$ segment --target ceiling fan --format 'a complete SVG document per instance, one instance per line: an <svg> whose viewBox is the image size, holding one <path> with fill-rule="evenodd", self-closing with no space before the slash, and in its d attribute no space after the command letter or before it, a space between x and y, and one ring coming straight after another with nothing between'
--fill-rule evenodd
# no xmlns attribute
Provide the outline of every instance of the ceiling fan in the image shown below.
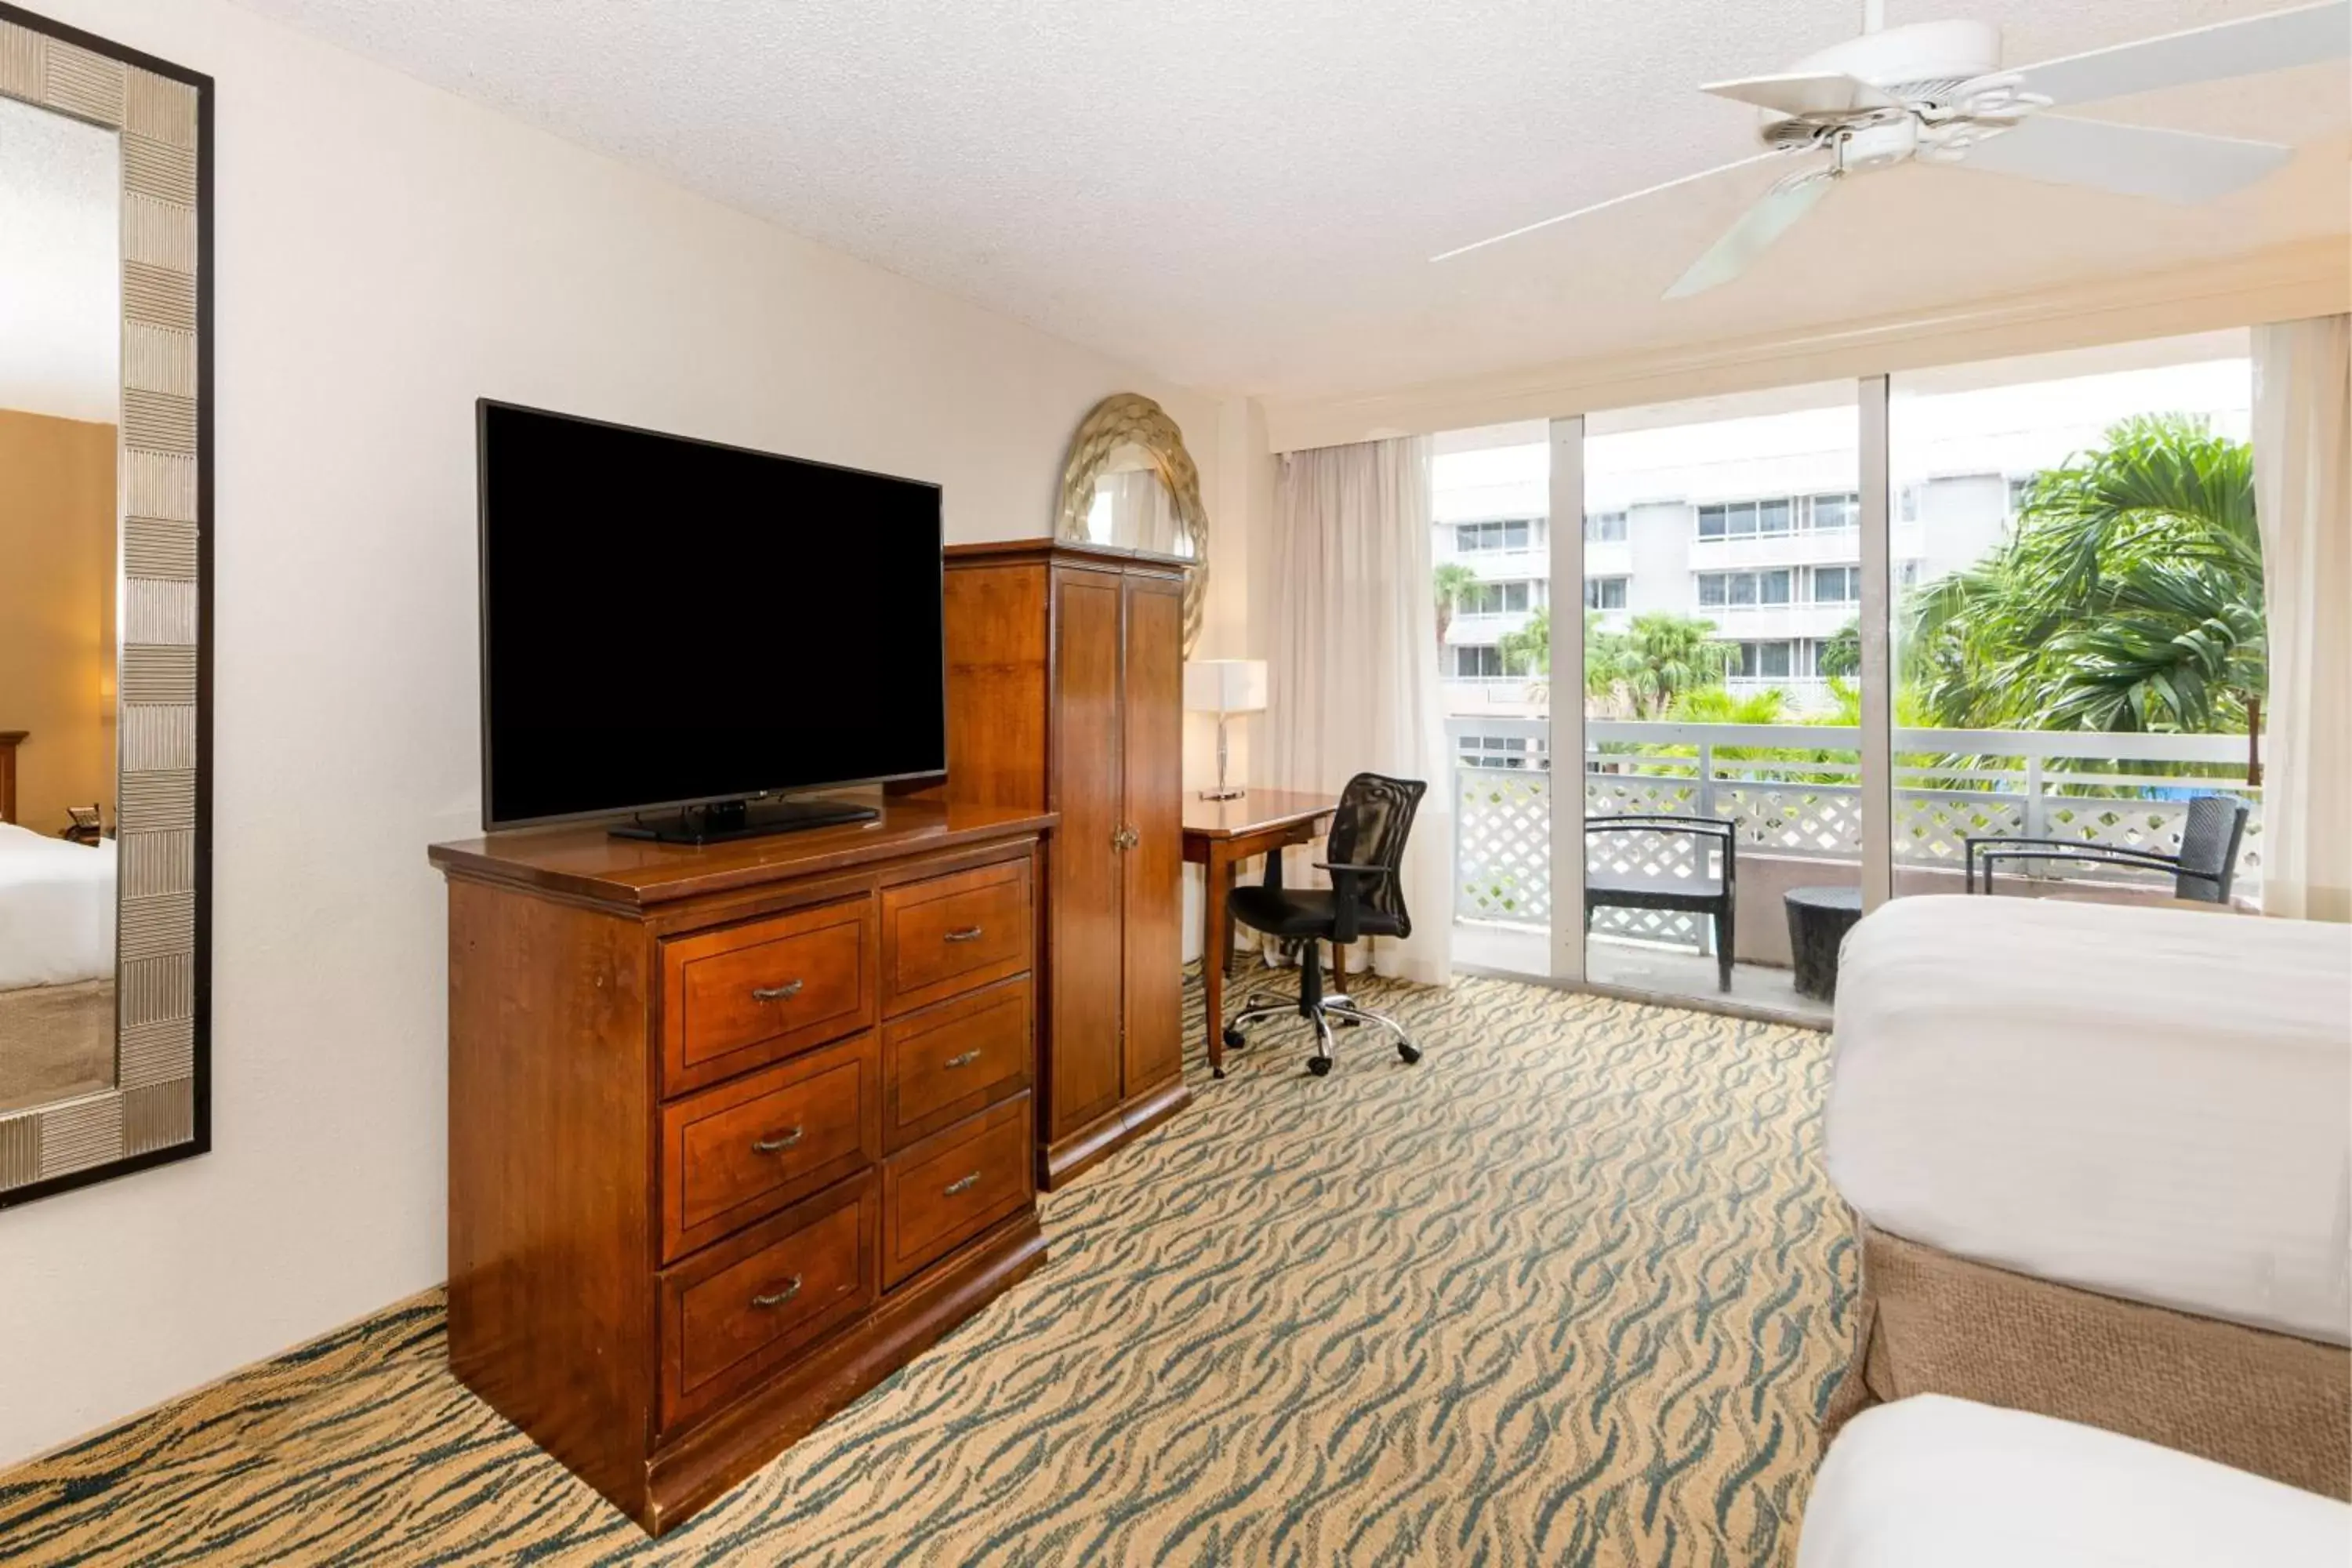
<svg viewBox="0 0 2352 1568"><path fill-rule="evenodd" d="M1668 300L1687 297L1731 281L1844 180L1908 163L1941 164L2190 204L2208 202L2259 180L2290 158L2292 149L2277 144L2066 117L2046 110L2171 87L2280 70L2352 54L2352 0L2332 0L2014 68L2001 67L1999 26L1971 20L1882 27L1884 0L1864 0L1864 34L1807 58L1785 73L1707 84L1700 90L1759 107L1764 152L1442 252L1439 262L1635 200L1757 163L1788 160L1801 165L1778 183L1665 292Z"/></svg>

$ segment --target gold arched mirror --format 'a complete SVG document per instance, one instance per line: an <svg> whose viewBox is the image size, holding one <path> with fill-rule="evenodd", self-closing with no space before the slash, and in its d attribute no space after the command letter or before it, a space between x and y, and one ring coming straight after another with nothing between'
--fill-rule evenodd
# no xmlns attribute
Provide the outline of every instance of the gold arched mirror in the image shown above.
<svg viewBox="0 0 2352 1568"><path fill-rule="evenodd" d="M1200 498L1198 474L1178 426L1154 400L1137 394L1118 394L1105 399L1086 416L1074 437L1066 465L1055 531L1060 538L1191 560L1184 598L1184 650L1189 656L1200 634L1208 576L1206 517Z"/></svg>

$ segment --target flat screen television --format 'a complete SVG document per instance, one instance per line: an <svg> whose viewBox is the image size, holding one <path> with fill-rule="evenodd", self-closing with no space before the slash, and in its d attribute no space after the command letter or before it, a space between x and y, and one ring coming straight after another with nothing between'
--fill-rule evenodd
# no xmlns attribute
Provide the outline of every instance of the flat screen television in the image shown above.
<svg viewBox="0 0 2352 1568"><path fill-rule="evenodd" d="M941 493L938 486L485 400L478 405L484 799L486 828L630 816L614 832L696 842L873 816L853 803L759 800L790 792L938 774L945 770Z"/></svg>

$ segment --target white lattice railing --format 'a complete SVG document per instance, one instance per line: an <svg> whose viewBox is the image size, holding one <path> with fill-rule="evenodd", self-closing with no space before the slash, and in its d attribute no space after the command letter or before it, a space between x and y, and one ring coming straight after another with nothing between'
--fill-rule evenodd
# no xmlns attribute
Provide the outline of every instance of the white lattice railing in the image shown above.
<svg viewBox="0 0 2352 1568"><path fill-rule="evenodd" d="M2244 784L2245 737L1897 730L1895 745L1894 858L1898 869L1962 867L1969 835L2026 834L2165 853L2176 852L2189 796L2216 792L2243 796L2253 804L2236 870L2239 891L2260 886L2260 791ZM1735 821L1742 851L1858 864L1864 846L1856 731L1834 726L1681 724L1605 721L1588 725L1584 814L1645 813L1710 816ZM1454 721L1454 733L1521 735L1530 743L1527 766L1459 765L1455 771L1457 917L1538 925L1549 923L1550 777L1535 748L1549 731L1541 720L1469 719ZM1700 841L1685 835L1605 834L1588 837L1588 869L1612 866L1694 874ZM1692 917L1609 910L1596 919L1595 931L1694 942L1704 935ZM2207 777L2153 772L2150 766L2196 764ZM2081 874L2062 866L2041 875Z"/></svg>

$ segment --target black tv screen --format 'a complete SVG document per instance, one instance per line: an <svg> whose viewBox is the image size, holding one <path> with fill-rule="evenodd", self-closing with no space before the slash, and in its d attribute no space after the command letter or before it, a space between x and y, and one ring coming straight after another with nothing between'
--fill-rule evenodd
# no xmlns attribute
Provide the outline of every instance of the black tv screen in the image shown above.
<svg viewBox="0 0 2352 1568"><path fill-rule="evenodd" d="M943 772L945 765L940 490L937 486L486 401L478 408L485 826L502 827Z"/></svg>

